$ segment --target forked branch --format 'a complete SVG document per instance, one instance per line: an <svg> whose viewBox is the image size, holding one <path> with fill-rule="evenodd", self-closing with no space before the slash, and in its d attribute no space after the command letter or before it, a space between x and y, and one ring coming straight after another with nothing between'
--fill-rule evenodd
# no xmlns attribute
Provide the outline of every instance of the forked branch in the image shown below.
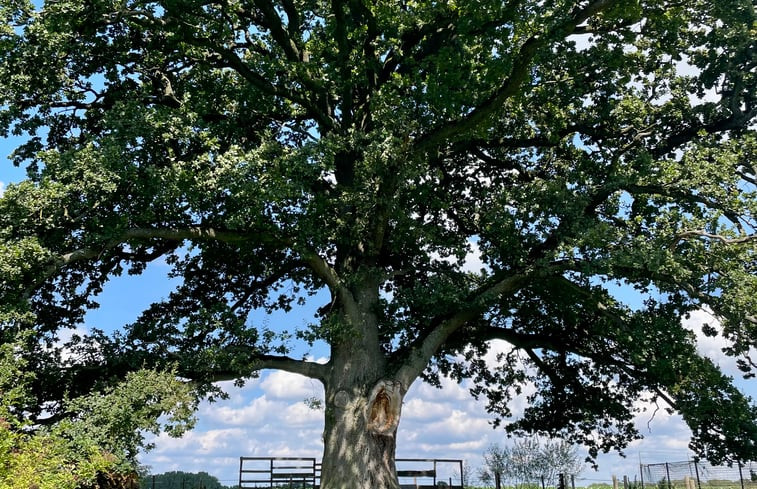
<svg viewBox="0 0 757 489"><path fill-rule="evenodd" d="M520 91L522 85L528 78L533 60L539 50L548 44L556 34L560 34L563 38L573 33L577 26L598 13L612 6L615 0L596 0L582 9L578 10L571 15L569 21L554 26L549 32L534 34L523 43L512 61L512 69L509 75L497 89L464 117L442 125L418 139L415 145L415 152L421 154L426 153L444 141L456 139L476 128L498 110L509 99Z"/></svg>
<svg viewBox="0 0 757 489"><path fill-rule="evenodd" d="M474 292L469 300L464 302L467 306L450 316L439 319L437 324L417 343L403 365L398 371L397 378L402 384L408 386L417 378L446 341L458 330L467 323L477 318L486 311L493 301L504 295L513 293L522 287L529 275L524 272L507 276Z"/></svg>

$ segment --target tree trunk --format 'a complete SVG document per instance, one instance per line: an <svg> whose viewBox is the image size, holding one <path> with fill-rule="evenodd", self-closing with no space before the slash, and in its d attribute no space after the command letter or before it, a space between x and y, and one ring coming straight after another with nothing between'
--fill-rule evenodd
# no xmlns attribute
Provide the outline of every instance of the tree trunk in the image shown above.
<svg viewBox="0 0 757 489"><path fill-rule="evenodd" d="M332 342L329 373L324 380L325 394L325 408L324 451L321 470L321 489L400 489L395 464L396 435L402 402L408 386L398 381L390 372L397 372L397 366L388 366L379 341L379 321L375 314L379 300L379 277L368 275L362 285L349 292L342 288L339 295L344 303L334 316L343 326L338 341Z"/></svg>
<svg viewBox="0 0 757 489"><path fill-rule="evenodd" d="M321 489L400 489L395 466L396 434L402 400L406 390L399 383L389 380L381 380L373 386L354 386L326 392L326 412L321 482Z"/></svg>

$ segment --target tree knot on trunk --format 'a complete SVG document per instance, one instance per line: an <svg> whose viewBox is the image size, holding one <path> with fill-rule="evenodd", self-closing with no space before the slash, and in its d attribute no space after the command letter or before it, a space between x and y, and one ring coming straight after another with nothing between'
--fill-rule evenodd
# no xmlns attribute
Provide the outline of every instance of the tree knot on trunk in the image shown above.
<svg viewBox="0 0 757 489"><path fill-rule="evenodd" d="M381 380L373 388L370 395L366 413L367 419L367 430L374 434L385 436L394 436L399 423L402 400L402 385L399 381L387 380Z"/></svg>

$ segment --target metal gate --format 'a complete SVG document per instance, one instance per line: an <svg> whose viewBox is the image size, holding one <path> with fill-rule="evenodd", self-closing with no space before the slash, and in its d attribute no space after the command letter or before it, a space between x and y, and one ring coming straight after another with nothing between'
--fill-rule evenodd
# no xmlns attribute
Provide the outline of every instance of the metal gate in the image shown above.
<svg viewBox="0 0 757 489"><path fill-rule="evenodd" d="M316 464L316 458L280 457L240 457L240 464L239 487L244 488L280 487L295 488L314 488L318 486L320 471L320 464Z"/></svg>
<svg viewBox="0 0 757 489"><path fill-rule="evenodd" d="M320 487L320 478L321 464L315 458L297 457L240 457L239 485L240 489L267 488L316 489ZM463 461L455 459L396 459L398 478L403 489L437 489L441 488L462 489Z"/></svg>

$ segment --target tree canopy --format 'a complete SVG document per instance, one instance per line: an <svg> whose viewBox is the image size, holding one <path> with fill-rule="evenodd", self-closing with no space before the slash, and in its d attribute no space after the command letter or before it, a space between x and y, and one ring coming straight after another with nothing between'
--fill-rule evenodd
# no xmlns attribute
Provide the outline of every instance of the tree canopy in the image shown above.
<svg viewBox="0 0 757 489"><path fill-rule="evenodd" d="M719 324L701 325L707 335L721 334L747 376L756 367L748 352L757 342L757 280L755 270L757 34L751 1L482 0L473 2L406 0L55 0L39 6L27 0L0 0L0 131L29 137L13 154L14 163L27 167L28 180L9 186L0 200L0 321L4 340L18 329L34 331L27 362L39 373L27 411L37 424L60 413L48 403L87 392L141 367L172 368L206 394L214 381L249 378L262 368L281 368L323 381L326 392L324 487L359 487L330 479L339 463L344 481L361 473L341 445L376 462L374 485L390 487L393 438L403 394L417 377L436 384L441 374L472 381L472 394L488 399L488 410L511 431L557 436L588 445L591 454L624 446L638 435L631 421L639 399L662 400L680 412L693 431L692 450L714 461L755 457L757 409L712 362L697 354L693 333L680 325L682 316L709 307ZM124 273L139 274L156 259L170 265L177 289L113 334L95 330L60 346L58 331L79 326L106 284ZM250 314L286 310L329 293L309 327L256 324ZM296 343L329 345L329 363L319 364L289 354ZM533 385L526 412L513 418L508 401ZM482 359L497 338L511 345L492 367ZM617 283L640 296L642 305L617 292Z"/></svg>

